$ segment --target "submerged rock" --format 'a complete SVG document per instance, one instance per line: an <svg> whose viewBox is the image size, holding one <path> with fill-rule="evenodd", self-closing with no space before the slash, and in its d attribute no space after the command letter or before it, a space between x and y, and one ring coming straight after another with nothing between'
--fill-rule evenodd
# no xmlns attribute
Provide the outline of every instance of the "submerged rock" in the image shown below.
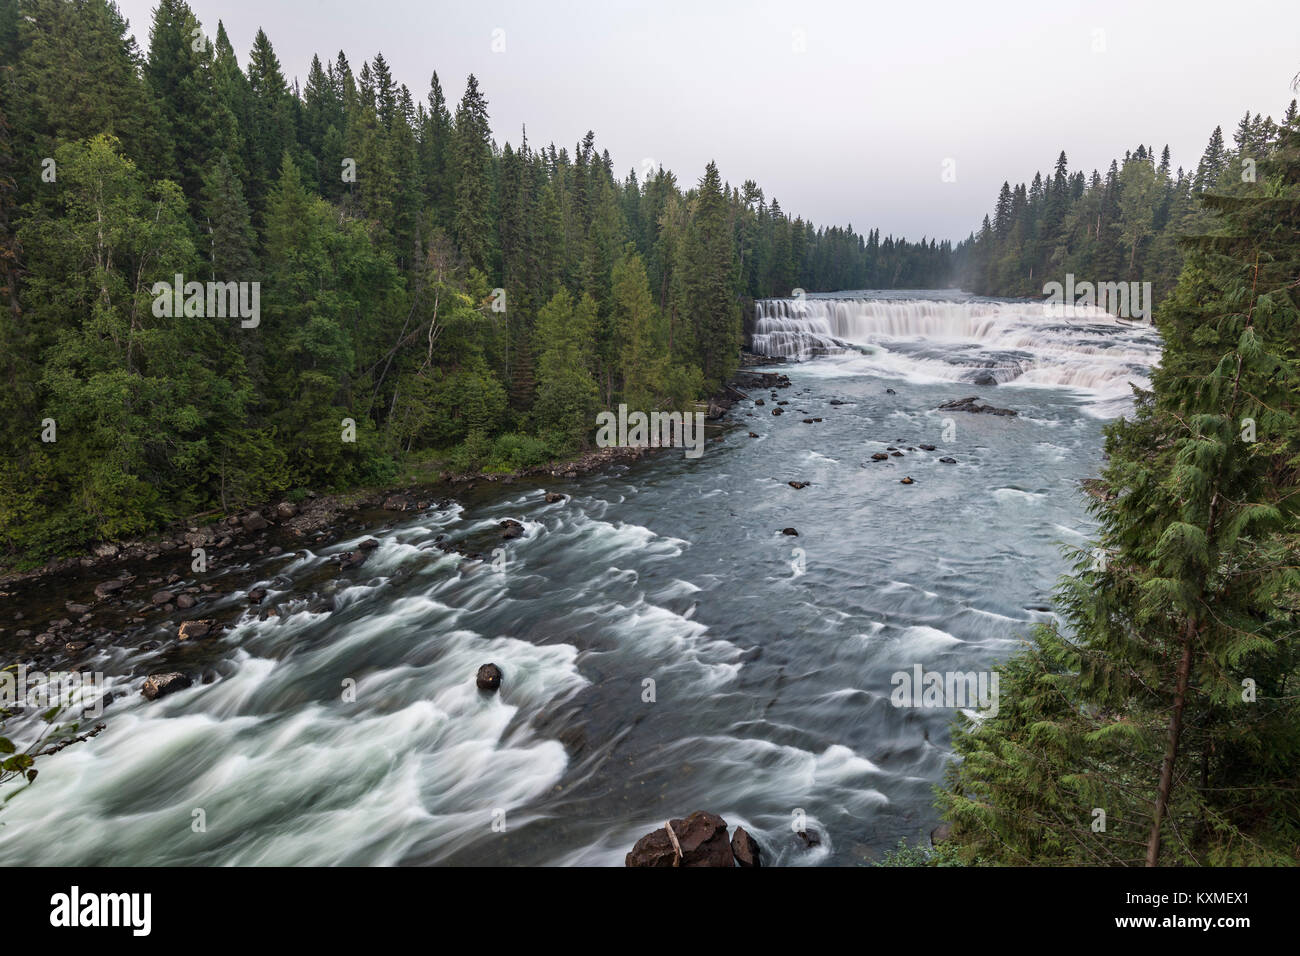
<svg viewBox="0 0 1300 956"><path fill-rule="evenodd" d="M791 527L786 528L782 529L781 534L788 536L798 536L798 532L795 528Z"/></svg>
<svg viewBox="0 0 1300 956"><path fill-rule="evenodd" d="M178 631L178 637L181 641L205 637L210 634L215 623L213 620L193 620L180 623Z"/></svg>

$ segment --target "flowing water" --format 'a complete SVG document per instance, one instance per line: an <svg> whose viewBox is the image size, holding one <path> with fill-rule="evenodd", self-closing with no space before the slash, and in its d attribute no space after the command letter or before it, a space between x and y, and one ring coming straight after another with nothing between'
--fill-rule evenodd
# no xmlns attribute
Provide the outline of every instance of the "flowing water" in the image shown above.
<svg viewBox="0 0 1300 956"><path fill-rule="evenodd" d="M860 294L759 304L756 349L810 361L786 366L785 415L774 417L768 392L736 405L696 461L676 451L570 482L517 483L400 519L380 513L325 548L253 559L250 567L283 614L261 621L234 589L183 616L226 618L233 626L201 647L207 681L152 703L139 696L142 675L197 661L173 640L177 619L154 622L111 644L98 644L79 667L103 671L118 698L105 709L103 734L42 760L40 780L0 813L0 864L619 864L634 842L666 819L706 808L753 832L773 864L857 864L877 858L904 837L920 840L937 821L930 803L946 762L952 709L892 706L895 671L980 671L1013 651L1035 622L1052 621L1051 590L1067 566L1061 548L1086 544L1090 528L1077 480L1098 473L1104 419L1123 411L1129 380L1142 385L1159 348L1152 331L1098 316L1069 322L1044 318L1033 304L974 299L958 293ZM502 547L504 560L473 562L433 547L438 536ZM972 394L1020 413L1014 418L936 411L940 403ZM342 572L327 559L372 535L382 543L362 567ZM490 660L506 675L497 695L477 691L475 669ZM498 545L492 539L502 518L522 521L527 535ZM799 814L822 841L808 849L791 830ZM233 565L204 578L218 586L241 569ZM332 611L307 602L310 594L333 594ZM967 384L987 371L1000 385ZM904 456L871 460L891 444ZM572 496L547 505L545 490Z"/></svg>

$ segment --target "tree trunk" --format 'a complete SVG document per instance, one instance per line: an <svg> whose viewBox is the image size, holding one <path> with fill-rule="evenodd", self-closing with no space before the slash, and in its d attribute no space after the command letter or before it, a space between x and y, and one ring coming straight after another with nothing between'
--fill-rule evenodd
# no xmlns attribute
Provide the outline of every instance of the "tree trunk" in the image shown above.
<svg viewBox="0 0 1300 956"><path fill-rule="evenodd" d="M1152 825L1148 841L1146 866L1153 867L1157 865L1160 851L1160 829L1166 812L1171 789L1173 772L1181 733L1183 714L1192 661L1193 641L1197 631L1195 620L1190 619L1183 640L1183 652L1178 668L1175 698L1169 724L1167 746L1162 768Z"/></svg>

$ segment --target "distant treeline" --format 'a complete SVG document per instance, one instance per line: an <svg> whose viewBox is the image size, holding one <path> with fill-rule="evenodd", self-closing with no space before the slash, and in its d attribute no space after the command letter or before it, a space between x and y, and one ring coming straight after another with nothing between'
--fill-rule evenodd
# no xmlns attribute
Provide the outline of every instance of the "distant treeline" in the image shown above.
<svg viewBox="0 0 1300 956"><path fill-rule="evenodd" d="M1257 164L1276 147L1283 131L1297 116L1297 103L1292 99L1280 126L1270 118L1247 112L1238 123L1231 148L1226 145L1221 127L1216 127L1194 172L1172 169L1168 145L1157 155L1152 147L1141 145L1110 165L1105 173L1068 170L1066 154L1061 152L1051 174L1037 173L1029 185L1003 183L992 215L955 249L955 285L984 296L1041 297L1046 282L1063 282L1068 273L1086 282L1151 282L1155 302L1162 301L1175 287L1184 262L1179 237L1202 233L1212 220L1200 200L1207 189L1225 195L1246 194L1257 176Z"/></svg>
<svg viewBox="0 0 1300 956"><path fill-rule="evenodd" d="M712 164L687 188L662 167L619 174L590 132L572 149L494 141L485 95L472 75L458 104L449 104L436 72L422 101L397 82L381 53L355 71L344 55L313 60L304 85L287 81L268 37L259 31L242 69L221 23L211 38L182 0L162 0L154 11L147 52L139 51L116 7L105 0L0 0L0 279L4 308L0 339L0 549L29 563L98 539L135 535L181 515L237 508L273 495L391 480L402 467L513 469L571 453L590 439L597 410L625 402L642 409L679 408L718 387L737 364L745 299L842 288L940 285L952 271L951 245L820 227L788 214L752 181L731 187ZM256 323L208 316L202 306L155 311L154 285L233 282L260 309Z"/></svg>

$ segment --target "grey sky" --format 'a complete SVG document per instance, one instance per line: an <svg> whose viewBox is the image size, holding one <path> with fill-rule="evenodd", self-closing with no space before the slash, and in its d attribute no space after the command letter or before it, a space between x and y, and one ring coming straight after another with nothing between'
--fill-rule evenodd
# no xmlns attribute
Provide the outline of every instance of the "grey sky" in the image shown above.
<svg viewBox="0 0 1300 956"><path fill-rule="evenodd" d="M1279 118L1293 94L1288 84L1300 68L1300 13L1294 0L1070 2L1003 0L996 2L733 2L729 0L561 0L446 2L422 0L188 0L211 36L222 19L243 65L258 25L266 29L287 75L304 81L312 53L331 58L342 48L356 70L378 50L418 100L426 98L430 73L436 69L453 107L471 71L481 80L497 141L517 143L525 122L532 145L573 145L590 127L621 175L651 158L693 183L711 157L733 185L752 178L787 210L820 223L880 228L884 234L962 238L990 211L1002 180L1027 181L1065 149L1072 168L1101 168L1139 143L1171 146L1174 165L1194 166L1215 124L1228 136L1246 108ZM144 50L155 0L118 0ZM942 181L944 159L955 160L956 182ZM493 52L495 29L504 38L504 52Z"/></svg>

